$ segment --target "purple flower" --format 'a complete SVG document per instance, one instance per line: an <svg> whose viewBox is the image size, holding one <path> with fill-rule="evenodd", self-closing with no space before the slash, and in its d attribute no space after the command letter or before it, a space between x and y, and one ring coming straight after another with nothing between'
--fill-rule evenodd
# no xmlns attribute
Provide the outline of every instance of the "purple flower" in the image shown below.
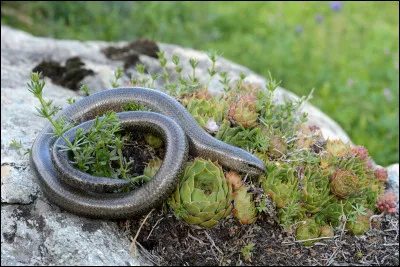
<svg viewBox="0 0 400 267"><path fill-rule="evenodd" d="M330 4L330 6L332 10L337 12L341 10L343 6L341 2L339 1L332 1Z"/></svg>
<svg viewBox="0 0 400 267"><path fill-rule="evenodd" d="M390 89L388 88L384 88L383 92L384 96L388 102L391 102L392 100L392 94Z"/></svg>
<svg viewBox="0 0 400 267"><path fill-rule="evenodd" d="M304 29L302 25L297 25L295 29L295 31L297 34L301 34L302 33Z"/></svg>
<svg viewBox="0 0 400 267"><path fill-rule="evenodd" d="M354 80L350 78L349 78L347 82L347 86L349 86L350 87L354 85Z"/></svg>
<svg viewBox="0 0 400 267"><path fill-rule="evenodd" d="M321 23L323 21L324 17L322 15L318 14L316 17L316 21L319 23Z"/></svg>

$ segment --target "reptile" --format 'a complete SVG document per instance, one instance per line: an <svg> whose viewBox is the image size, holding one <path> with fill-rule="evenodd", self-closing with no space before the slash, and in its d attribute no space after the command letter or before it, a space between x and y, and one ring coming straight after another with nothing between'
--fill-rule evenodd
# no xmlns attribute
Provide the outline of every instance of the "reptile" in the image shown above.
<svg viewBox="0 0 400 267"><path fill-rule="evenodd" d="M70 212L92 218L119 219L133 217L144 214L164 202L175 188L182 173L189 154L216 161L224 167L251 175L259 175L265 173L265 165L259 158L244 150L230 145L216 139L201 128L186 109L176 100L165 93L157 90L139 87L128 87L105 90L81 99L70 105L57 114L56 119L62 117L77 126L64 133L64 137L72 141L78 128L88 130L93 123L95 117L104 114L108 111L116 111L123 128L130 131L149 131L159 136L164 140L166 151L164 160L158 172L149 182L130 192L110 193L110 190L125 186L130 182L126 180L92 176L75 169L69 161L67 152L60 149L58 145L65 145L64 140L54 136L53 127L49 122L36 138L32 146L30 157L30 164L42 190L48 199L62 208ZM131 101L148 107L152 111L132 111L122 112L122 107Z"/></svg>

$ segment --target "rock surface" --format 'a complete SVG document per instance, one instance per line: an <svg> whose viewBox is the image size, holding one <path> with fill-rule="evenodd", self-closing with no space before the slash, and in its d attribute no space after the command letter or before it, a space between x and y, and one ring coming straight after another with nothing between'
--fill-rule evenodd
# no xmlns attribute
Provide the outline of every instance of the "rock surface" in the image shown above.
<svg viewBox="0 0 400 267"><path fill-rule="evenodd" d="M393 164L389 166L386 168L388 172L387 191L391 191L394 192L399 198L399 164L397 163L398 164ZM397 203L399 203L399 199L397 199Z"/></svg>
<svg viewBox="0 0 400 267"><path fill-rule="evenodd" d="M83 81L94 93L111 87L111 81L118 66L122 66L124 62L109 60L100 50L111 44L104 42L83 42L68 40L56 40L49 38L38 38L6 26L1 26L1 193L1 220L2 265L137 265L150 264L140 257L132 259L129 252L130 241L117 227L116 222L88 219L65 212L47 201L30 170L28 158L9 148L12 139L21 140L25 147L30 147L34 139L45 124L45 120L34 115L37 100L28 92L26 84L30 79L30 71L43 60L51 60L61 63L74 56L79 56L85 64L85 68L93 70L95 75L86 77ZM196 75L206 80L209 61L205 53L169 44L158 44L169 61L174 54L180 56L184 69L189 70L188 59L195 58L200 61ZM337 138L350 142L348 135L332 120L307 102L302 109L309 114L309 124L318 125L326 138ZM266 80L248 69L222 58L217 61L217 69L230 73L233 80L238 78L240 73L247 74L246 80L257 83L265 87ZM67 105L66 101L67 97L82 98L78 93L54 84L50 79L45 79L46 83L44 94L45 99L54 99L55 104L63 107ZM157 59L141 54L139 58L150 73L162 72ZM397 163L388 169L391 190L398 190L399 168ZM280 87L275 94L277 101L281 101L285 98L295 98L297 96ZM210 81L210 88L215 92L222 90L217 77ZM120 84L125 86L130 78L125 74ZM127 75L137 75L134 69L127 69ZM112 45L122 46L127 42L121 42ZM155 87L161 87L162 83L158 82ZM174 66L168 65L168 69Z"/></svg>

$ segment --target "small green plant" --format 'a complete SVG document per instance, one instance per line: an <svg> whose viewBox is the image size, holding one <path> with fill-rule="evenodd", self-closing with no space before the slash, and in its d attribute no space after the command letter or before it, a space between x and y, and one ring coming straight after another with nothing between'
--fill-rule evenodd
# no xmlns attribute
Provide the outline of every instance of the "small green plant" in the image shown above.
<svg viewBox="0 0 400 267"><path fill-rule="evenodd" d="M40 107L36 108L39 116L47 119L52 124L55 136L63 138L66 144L62 149L71 152L72 163L75 164L76 168L84 172L97 176L127 179L137 182L144 179L133 178L129 177L129 167L133 162L127 161L123 154L123 147L128 138L128 135L122 136L120 124L115 112L108 112L101 117L96 117L92 127L86 133L82 129L78 129L73 142L69 141L63 134L75 125L68 122L62 117L54 120L54 117L60 108L53 105L51 100L47 101L43 99L42 94L45 82L40 80L40 73L31 73L31 82L28 84L29 90L40 102ZM126 107L127 110L138 109L143 107L132 104ZM18 148L22 146L21 142L17 143L15 139L11 145ZM80 88L89 95L89 90L85 85Z"/></svg>
<svg viewBox="0 0 400 267"><path fill-rule="evenodd" d="M218 73L215 68L215 65L217 60L219 56L217 52L213 50L211 50L210 52L209 50L208 56L212 63L211 68L210 68L207 70L210 77L209 78L206 84L206 88L208 88L210 82L213 77Z"/></svg>
<svg viewBox="0 0 400 267"><path fill-rule="evenodd" d="M112 81L111 82L113 88L116 88L120 86L118 82L118 80L122 78L123 70L121 67L118 67L114 74L114 80Z"/></svg>
<svg viewBox="0 0 400 267"><path fill-rule="evenodd" d="M164 51L159 51L161 52L157 52L157 56L158 56L161 67L162 67L163 73L161 76L164 80L166 84L166 86L167 88L170 82L169 79L171 75L167 70L167 60L164 55Z"/></svg>
<svg viewBox="0 0 400 267"><path fill-rule="evenodd" d="M70 104L72 104L76 102L76 99L72 97L70 97L67 99L67 103Z"/></svg>
<svg viewBox="0 0 400 267"><path fill-rule="evenodd" d="M246 246L241 249L242 255L246 263L251 263L251 257L253 256L254 244L251 242L249 242Z"/></svg>
<svg viewBox="0 0 400 267"><path fill-rule="evenodd" d="M37 113L38 116L46 119L52 124L54 131L54 135L58 137L62 137L64 139L65 143L72 147L72 143L66 138L62 135L68 130L71 129L74 125L68 122L63 118L61 116L58 120L52 119L61 108L57 106L53 105L53 100L46 101L43 97L43 89L45 85L45 81L40 81L40 73L31 73L31 81L28 85L28 89L40 102L40 107L36 107Z"/></svg>
<svg viewBox="0 0 400 267"><path fill-rule="evenodd" d="M28 148L25 148L23 145L21 140L20 139L18 143L14 138L10 144L10 147L15 150L23 152L23 155L29 154L32 151Z"/></svg>
<svg viewBox="0 0 400 267"><path fill-rule="evenodd" d="M86 95L87 96L91 95L90 94L89 88L85 85L82 85L80 88L80 90L84 92Z"/></svg>

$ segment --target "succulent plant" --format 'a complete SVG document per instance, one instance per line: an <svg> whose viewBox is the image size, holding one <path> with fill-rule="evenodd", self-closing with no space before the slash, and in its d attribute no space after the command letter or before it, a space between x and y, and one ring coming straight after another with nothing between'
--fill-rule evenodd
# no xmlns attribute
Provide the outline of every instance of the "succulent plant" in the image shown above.
<svg viewBox="0 0 400 267"><path fill-rule="evenodd" d="M263 177L261 180L261 185L266 194L268 194L274 202L278 208L282 208L288 205L291 200L298 198L298 193L297 189L298 185L298 178L294 174L294 170L286 165L278 166L274 164L267 165L267 177Z"/></svg>
<svg viewBox="0 0 400 267"><path fill-rule="evenodd" d="M233 191L240 189L244 185L242 181L242 177L236 172L232 170L231 170L225 174L225 177L227 181L231 184Z"/></svg>
<svg viewBox="0 0 400 267"><path fill-rule="evenodd" d="M237 102L231 103L228 115L228 117L234 125L241 125L245 128L254 128L257 124L258 114L256 110L256 102L257 98L252 95L243 95L239 97Z"/></svg>
<svg viewBox="0 0 400 267"><path fill-rule="evenodd" d="M355 194L359 192L360 188L358 186L358 177L347 170L337 170L331 177L330 189L333 194L340 198L346 198Z"/></svg>
<svg viewBox="0 0 400 267"><path fill-rule="evenodd" d="M279 224L285 228L289 227L295 223L296 222L304 218L306 218L306 215L299 202L297 198L293 199L290 200L290 201L285 207L279 208L278 213Z"/></svg>
<svg viewBox="0 0 400 267"><path fill-rule="evenodd" d="M261 152L267 151L268 145L268 141L266 137L265 138L259 128L247 129L243 128L243 126L237 126L231 127L231 123L227 120L224 120L215 136L218 139L226 143L248 150L253 150Z"/></svg>
<svg viewBox="0 0 400 267"><path fill-rule="evenodd" d="M378 181L383 183L387 181L388 177L388 174L386 169L384 168L378 167L375 171L375 176Z"/></svg>
<svg viewBox="0 0 400 267"><path fill-rule="evenodd" d="M157 157L156 158L149 161L144 170L144 175L150 178L153 178L154 176L158 171L161 166L162 162L164 161Z"/></svg>
<svg viewBox="0 0 400 267"><path fill-rule="evenodd" d="M267 164L272 164L266 153L259 152L255 152L254 155L256 156L266 164L269 165Z"/></svg>
<svg viewBox="0 0 400 267"><path fill-rule="evenodd" d="M257 218L258 213L253 200L253 194L248 192L248 187L244 186L241 187L241 188L233 192L234 206L233 213L236 218L238 219L241 224L250 224L255 222Z"/></svg>
<svg viewBox="0 0 400 267"><path fill-rule="evenodd" d="M334 230L332 226L327 224L320 227L320 237L333 237L334 235Z"/></svg>
<svg viewBox="0 0 400 267"><path fill-rule="evenodd" d="M346 225L346 228L356 235L361 235L370 230L370 223L369 216L367 215L360 214L353 220L348 221Z"/></svg>
<svg viewBox="0 0 400 267"><path fill-rule="evenodd" d="M365 147L361 146L356 146L352 148L351 149L351 153L358 157L362 160L364 160L368 159L368 151Z"/></svg>
<svg viewBox="0 0 400 267"><path fill-rule="evenodd" d="M341 140L337 139L333 140L328 139L327 142L326 147L326 151L333 156L343 157L343 156L347 155L350 149L350 145L349 143L345 143Z"/></svg>
<svg viewBox="0 0 400 267"><path fill-rule="evenodd" d="M301 223L296 230L296 240L306 240L316 238L318 238L320 234L320 227L315 221L313 218L311 218ZM312 240L310 241L303 242L301 243L305 246L309 246L311 245L316 241Z"/></svg>
<svg viewBox="0 0 400 267"><path fill-rule="evenodd" d="M320 212L315 215L315 219L318 224L323 225L329 223L334 227L336 227L340 225L341 221L341 217L343 214L343 209L341 203L338 199L334 198L328 202L328 203Z"/></svg>
<svg viewBox="0 0 400 267"><path fill-rule="evenodd" d="M203 99L208 100L212 98L211 92L210 94L208 90L208 89L203 87L203 88L198 89L192 94L190 95L193 97L197 99Z"/></svg>
<svg viewBox="0 0 400 267"><path fill-rule="evenodd" d="M302 180L302 187L300 195L300 199L302 200L302 205L305 210L310 213L314 214L320 211L324 208L325 204L329 202L332 197L330 194L329 183L329 178L327 174L317 168L306 167L304 171L304 177Z"/></svg>
<svg viewBox="0 0 400 267"><path fill-rule="evenodd" d="M309 149L313 143L313 133L311 129L307 126L305 124L301 124L297 126L297 130L296 137L297 135L296 147L300 149L304 148L305 149Z"/></svg>
<svg viewBox="0 0 400 267"><path fill-rule="evenodd" d="M227 216L232 211L232 188L225 178L221 167L208 160L197 158L186 167L184 175L173 194L169 198L169 204L173 209L175 214L178 218L182 218L188 223L192 225L197 225L203 227L211 227L217 224L217 221Z"/></svg>
<svg viewBox="0 0 400 267"><path fill-rule="evenodd" d="M397 209L396 208L396 203L397 197L393 192L389 192L380 196L379 197L376 203L376 205L375 207L382 212L391 213L396 213Z"/></svg>
<svg viewBox="0 0 400 267"><path fill-rule="evenodd" d="M144 137L147 144L156 149L161 147L163 144L163 140L160 138L150 133L146 133Z"/></svg>
<svg viewBox="0 0 400 267"><path fill-rule="evenodd" d="M340 159L336 157L325 151L320 155L320 162L319 169L329 176L331 176L337 169L337 167L336 166Z"/></svg>
<svg viewBox="0 0 400 267"><path fill-rule="evenodd" d="M217 124L221 123L225 117L227 112L228 104L223 100L218 100L214 97L209 99L205 98L196 98L196 96L191 96L193 97L183 99L182 104L199 124L201 127L205 128L206 124L211 119Z"/></svg>
<svg viewBox="0 0 400 267"><path fill-rule="evenodd" d="M270 138L270 144L268 150L268 155L273 158L279 158L285 155L286 153L287 148L286 147L286 142L281 135L275 135Z"/></svg>

